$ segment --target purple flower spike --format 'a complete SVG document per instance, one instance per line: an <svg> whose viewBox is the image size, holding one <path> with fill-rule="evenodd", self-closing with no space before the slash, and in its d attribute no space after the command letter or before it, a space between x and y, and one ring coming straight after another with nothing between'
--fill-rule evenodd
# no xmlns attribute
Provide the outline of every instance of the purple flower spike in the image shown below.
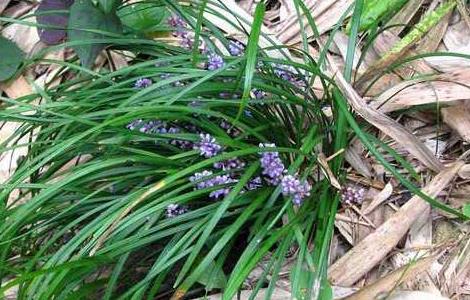
<svg viewBox="0 0 470 300"><path fill-rule="evenodd" d="M171 204L166 207L166 217L168 218L172 218L183 214L187 212L188 212L188 208L186 206L182 206L178 204Z"/></svg>
<svg viewBox="0 0 470 300"><path fill-rule="evenodd" d="M203 189L211 186L209 180L203 181L203 179L212 175L213 174L211 171L205 170L203 172L199 173L199 172L194 174L194 175L189 178L190 182L194 183L197 182L196 184L196 188L199 189Z"/></svg>
<svg viewBox="0 0 470 300"><path fill-rule="evenodd" d="M264 91L257 89L252 89L251 94L252 94L252 98L259 100L264 99L266 97L266 93Z"/></svg>
<svg viewBox="0 0 470 300"><path fill-rule="evenodd" d="M218 176L217 176L211 180L211 186L215 186L227 184L236 182L238 180L236 180L232 178L228 175L220 175ZM223 197L230 193L230 187L226 187L219 189L210 193L209 197L216 199Z"/></svg>
<svg viewBox="0 0 470 300"><path fill-rule="evenodd" d="M285 171L285 167L282 161L279 156L279 152L262 152L260 160L262 169L262 174L266 176L266 181L272 185L276 185L280 183L283 175ZM275 144L260 144L259 147L266 148L271 147L275 147Z"/></svg>
<svg viewBox="0 0 470 300"><path fill-rule="evenodd" d="M295 205L300 205L306 197L310 196L310 192L311 188L310 184L307 182L302 182L294 176L290 175L287 175L283 177L281 182L282 192L284 196L293 196L292 200Z"/></svg>
<svg viewBox="0 0 470 300"><path fill-rule="evenodd" d="M356 204L357 205L362 203L364 199L365 190L361 187L353 186L350 185L345 187L341 190L341 201L347 204L350 205Z"/></svg>
<svg viewBox="0 0 470 300"><path fill-rule="evenodd" d="M194 44L194 39L193 35L187 32L187 31L178 32L176 36L178 36L181 38L179 42L181 47L187 49L192 49L192 48Z"/></svg>
<svg viewBox="0 0 470 300"><path fill-rule="evenodd" d="M238 56L243 55L244 50L245 48L243 44L238 41L230 41L229 46L228 44L229 51L232 56Z"/></svg>
<svg viewBox="0 0 470 300"><path fill-rule="evenodd" d="M149 87L153 83L151 79L147 78L141 78L137 80L134 85L135 88L140 89Z"/></svg>
<svg viewBox="0 0 470 300"><path fill-rule="evenodd" d="M247 184L245 188L250 191L250 190L254 190L259 188L262 187L262 181L261 177L258 176L250 180Z"/></svg>
<svg viewBox="0 0 470 300"><path fill-rule="evenodd" d="M144 123L142 119L137 119L139 120L135 120L131 122L127 125L126 126L127 129L131 130L135 130L136 128L140 128L143 124Z"/></svg>
<svg viewBox="0 0 470 300"><path fill-rule="evenodd" d="M197 143L194 147L194 149L196 149L200 151L201 156L208 158L212 157L218 154L222 149L222 148L210 134L200 134L200 142Z"/></svg>
<svg viewBox="0 0 470 300"><path fill-rule="evenodd" d="M233 158L225 161L217 162L213 164L214 168L219 169L225 170L240 169L246 166L245 162L244 162L237 158Z"/></svg>
<svg viewBox="0 0 470 300"><path fill-rule="evenodd" d="M167 22L170 27L179 28L177 29L182 28L186 26L186 22L178 15L174 14L168 18Z"/></svg>
<svg viewBox="0 0 470 300"><path fill-rule="evenodd" d="M224 67L225 64L223 59L220 55L213 53L208 55L207 69L210 70L216 70L221 68Z"/></svg>
<svg viewBox="0 0 470 300"><path fill-rule="evenodd" d="M196 173L188 179L193 183L197 182L196 185L196 189L202 189L236 182L238 181L234 179L227 175L219 175L215 177L209 179L203 180L213 174L211 171L205 170L200 173ZM230 187L223 187L223 188L213 191L208 196L215 199L221 198L219 197L226 196L230 191Z"/></svg>

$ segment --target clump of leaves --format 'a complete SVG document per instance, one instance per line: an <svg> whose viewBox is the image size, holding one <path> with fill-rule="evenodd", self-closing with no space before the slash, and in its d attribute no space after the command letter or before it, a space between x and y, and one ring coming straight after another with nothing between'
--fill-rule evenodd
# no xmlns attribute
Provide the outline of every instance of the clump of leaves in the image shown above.
<svg viewBox="0 0 470 300"><path fill-rule="evenodd" d="M234 295L257 262L274 248L271 268L278 271L291 247L300 248L299 266L310 265L307 276L300 276L298 290L304 293L306 286L312 286L314 262L306 253L314 224L322 222L318 213L320 198L336 197L326 179L316 182L311 174L317 166L318 151L331 155L337 151L330 139L336 130L334 122L322 116L321 106L331 104L332 97L327 88L328 79L321 74L313 61L300 65L289 58L270 58L258 45L264 6L260 3L248 43L229 41L222 35L217 35L222 48L215 47L214 36L193 26L198 8L179 8L165 24L152 30L170 30L182 47L177 47L152 41L135 39L124 49L135 52L136 62L130 66L108 74L83 75L30 96L15 100L1 99L10 106L0 112L0 121L22 122L20 129L3 145L5 150L22 146L19 141L24 136L31 136L28 153L0 193L3 202L0 226L0 254L6 267L0 270L4 279L24 273L1 289L2 292L11 285L19 284L19 299L86 297L107 299L148 298L169 294L180 295L201 290L223 289L227 299ZM325 82L325 97L319 100L309 86L309 81L318 76ZM71 8L70 20L80 20L74 9L77 5L102 17L98 7L78 0ZM86 57L78 51L82 62L91 63L91 55ZM14 190L22 190L17 197L11 196ZM215 27L207 21L206 29Z"/></svg>

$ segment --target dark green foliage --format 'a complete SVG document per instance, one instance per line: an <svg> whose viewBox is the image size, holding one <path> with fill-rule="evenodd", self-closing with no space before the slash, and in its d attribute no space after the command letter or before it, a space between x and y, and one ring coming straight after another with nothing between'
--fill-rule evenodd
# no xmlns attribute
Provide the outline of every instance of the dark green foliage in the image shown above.
<svg viewBox="0 0 470 300"><path fill-rule="evenodd" d="M16 72L23 60L24 54L15 43L1 36L0 37L0 51L2 58L0 61L0 81L4 81L11 78Z"/></svg>
<svg viewBox="0 0 470 300"><path fill-rule="evenodd" d="M69 41L73 43L73 47L80 59L83 66L87 67L91 67L95 59L102 49L104 49L109 42L110 38L114 34L118 34L122 32L122 26L120 21L115 12L105 13L88 0L76 0L70 10L70 15L68 29Z"/></svg>

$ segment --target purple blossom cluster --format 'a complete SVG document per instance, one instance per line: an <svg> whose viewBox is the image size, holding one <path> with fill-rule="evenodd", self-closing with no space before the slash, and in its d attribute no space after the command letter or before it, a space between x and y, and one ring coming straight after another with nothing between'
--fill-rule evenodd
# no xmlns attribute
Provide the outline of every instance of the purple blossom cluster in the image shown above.
<svg viewBox="0 0 470 300"><path fill-rule="evenodd" d="M341 191L341 201L346 204L351 205L356 204L361 204L364 200L365 192L364 188L356 186L349 185L344 187L343 187Z"/></svg>
<svg viewBox="0 0 470 300"><path fill-rule="evenodd" d="M237 182L237 180L226 174L224 175L220 175L210 178L206 178L213 175L212 171L205 170L200 173L196 173L190 177L190 181L196 184L196 189L201 189L219 186ZM211 192L209 195L210 198L217 199L224 197L230 192L230 187L226 186Z"/></svg>
<svg viewBox="0 0 470 300"><path fill-rule="evenodd" d="M160 134L167 133L167 124L164 122L157 120L143 121L142 119L138 119L129 123L126 127L127 129L132 130L138 130L143 133L155 133Z"/></svg>
<svg viewBox="0 0 470 300"><path fill-rule="evenodd" d="M245 162L237 158L231 158L231 159L224 161L217 162L213 164L213 167L217 169L221 169L225 171L236 169L241 169L245 167Z"/></svg>
<svg viewBox="0 0 470 300"><path fill-rule="evenodd" d="M230 41L228 46L229 52L232 56L239 56L243 55L245 48L245 47L241 42L234 40L236 41Z"/></svg>
<svg viewBox="0 0 470 300"><path fill-rule="evenodd" d="M251 191L249 190L254 190L262 187L262 180L260 176L258 176L256 177L251 179L247 184L245 188L246 190Z"/></svg>
<svg viewBox="0 0 470 300"><path fill-rule="evenodd" d="M218 154L222 150L222 146L217 143L214 137L213 137L209 134L202 134L201 132L200 137L200 141L195 144L194 147L195 150L199 150L201 156L208 158L212 157Z"/></svg>
<svg viewBox="0 0 470 300"><path fill-rule="evenodd" d="M179 15L174 14L168 18L167 22L169 26L174 28L179 29L185 28L187 24Z"/></svg>
<svg viewBox="0 0 470 300"><path fill-rule="evenodd" d="M173 218L188 212L188 208L185 206L184 206L177 204L171 204L166 207L166 217L169 218Z"/></svg>
<svg viewBox="0 0 470 300"><path fill-rule="evenodd" d="M282 179L281 184L282 192L284 196L292 196L292 200L295 205L301 205L304 199L310 195L311 185L306 181L300 181L296 176L290 175L285 175Z"/></svg>
<svg viewBox="0 0 470 300"><path fill-rule="evenodd" d="M228 122L224 120L222 120L219 125L223 129L225 129L226 133L232 137L236 137L240 135L241 133L241 131L237 128L233 126Z"/></svg>
<svg viewBox="0 0 470 300"><path fill-rule="evenodd" d="M266 92L263 91L259 89L252 89L251 91L251 95L253 99L260 100L265 98L266 96Z"/></svg>
<svg viewBox="0 0 470 300"><path fill-rule="evenodd" d="M186 49L190 49L193 47L194 43L194 36L191 32L187 31L187 23L178 15L174 14L168 18L167 22L169 26L175 29L173 32L173 36L181 38L179 40L180 46Z"/></svg>
<svg viewBox="0 0 470 300"><path fill-rule="evenodd" d="M138 78L134 84L134 87L137 89L141 89L146 88L152 85L153 83L151 79L147 78Z"/></svg>
<svg viewBox="0 0 470 300"><path fill-rule="evenodd" d="M300 77L297 71L292 66L280 64L273 64L274 74L278 77L282 79L290 82L299 88L305 88L307 84L306 83L304 79L300 78Z"/></svg>
<svg viewBox="0 0 470 300"><path fill-rule="evenodd" d="M210 70L216 70L224 67L225 63L222 57L219 55L215 53L210 53L208 56L208 60L206 66L207 69Z"/></svg>
<svg viewBox="0 0 470 300"><path fill-rule="evenodd" d="M261 152L261 159L260 159L262 170L262 174L266 176L266 180L269 184L274 185L278 185L281 181L282 177L285 172L285 167L280 157L278 152ZM265 148L271 148L275 147L275 144L266 144L260 143L258 147Z"/></svg>
<svg viewBox="0 0 470 300"><path fill-rule="evenodd" d="M181 130L179 127L171 126L165 122L158 120L143 121L142 119L137 119L127 124L126 128L130 130L137 130L143 133L150 134L177 134L181 132ZM182 149L193 149L193 143L189 141L185 140L177 139L172 139L169 143L178 147Z"/></svg>

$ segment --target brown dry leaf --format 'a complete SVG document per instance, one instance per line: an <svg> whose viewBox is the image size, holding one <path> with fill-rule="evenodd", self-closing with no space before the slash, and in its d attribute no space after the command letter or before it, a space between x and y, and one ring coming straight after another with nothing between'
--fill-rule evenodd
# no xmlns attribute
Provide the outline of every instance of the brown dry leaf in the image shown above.
<svg viewBox="0 0 470 300"><path fill-rule="evenodd" d="M6 83L0 83L0 90L3 90L8 96L9 97L14 99L31 94L32 94L32 89L29 83L28 83L23 75L20 75L19 77Z"/></svg>
<svg viewBox="0 0 470 300"><path fill-rule="evenodd" d="M345 158L346 160L356 172L367 178L371 178L372 176L371 166L369 162L362 157L359 150L353 147L348 147L345 153Z"/></svg>
<svg viewBox="0 0 470 300"><path fill-rule="evenodd" d="M305 3L316 23L316 25L320 35L331 29L338 21L347 9L354 2L351 0L324 0L320 1L308 0L310 1L305 1ZM283 27L277 29L277 36L282 43L286 44L296 44L301 42L300 26L296 15L294 14L288 19ZM304 31L308 37L313 37L313 31L308 25L307 17L303 16Z"/></svg>
<svg viewBox="0 0 470 300"><path fill-rule="evenodd" d="M410 265L408 265L398 269L384 277L379 279L375 282L363 288L357 292L352 295L345 298L344 300L376 299L378 296L386 294L391 292L395 287L404 282L427 270L430 266L436 259L436 257L427 257L429 258L422 259Z"/></svg>
<svg viewBox="0 0 470 300"><path fill-rule="evenodd" d="M426 0L411 0L406 3L406 5L388 22L387 26L394 25L408 24L409 22L413 17ZM390 31L396 35L398 35L407 27L403 26L397 26L399 27L394 27L389 29Z"/></svg>
<svg viewBox="0 0 470 300"><path fill-rule="evenodd" d="M410 228L419 216L426 210L428 203L423 200L418 196L414 196L374 232L364 239L341 258L336 263L332 265L329 271L329 277L332 283L340 285L351 285L361 278L387 255L397 244ZM439 173L422 191L429 196L434 197L446 187L464 164L462 161L457 161Z"/></svg>
<svg viewBox="0 0 470 300"><path fill-rule="evenodd" d="M385 31L377 37L374 43L374 48L380 55L385 57L389 51L393 48L394 45L400 41L400 38L396 35L390 32ZM394 72L398 73L401 77L408 78L412 76L414 72L422 73L424 74L433 72L433 69L428 66L423 60L416 60L412 62L401 67L395 69ZM408 50L402 53L405 56L413 56L417 54L414 51ZM377 70L380 72L383 70Z"/></svg>
<svg viewBox="0 0 470 300"><path fill-rule="evenodd" d="M441 109L441 113L443 117L443 121L459 134L462 139L467 143L470 143L470 106L463 104L452 106Z"/></svg>
<svg viewBox="0 0 470 300"><path fill-rule="evenodd" d="M371 212L391 196L393 192L393 187L392 185L389 181L385 186L382 191L381 191L374 197L369 205L363 210L363 214L367 215Z"/></svg>
<svg viewBox="0 0 470 300"><path fill-rule="evenodd" d="M334 187L339 190L341 190L341 186L339 182L336 178L334 174L331 170L328 164L328 162L324 154L320 153L317 157L317 160L320 166L322 171L326 177L330 182L330 184Z"/></svg>
<svg viewBox="0 0 470 300"><path fill-rule="evenodd" d="M19 48L27 54L31 53L33 49L39 41L39 36L37 30L35 26L21 24L17 23L13 23L3 29L1 34L8 39L12 40L17 44ZM30 18L24 19L24 21L33 23L37 22L35 17Z"/></svg>
<svg viewBox="0 0 470 300"><path fill-rule="evenodd" d="M449 298L443 297L439 295L432 293L421 291L398 291L400 292L395 292L388 298L386 299L391 300L449 300Z"/></svg>
<svg viewBox="0 0 470 300"><path fill-rule="evenodd" d="M337 84L343 94L347 99L349 104L353 107L356 112L360 114L363 118L399 143L426 166L435 171L442 169L442 165L427 147L405 128L384 114L368 106L364 101L344 78L337 68L336 64L332 61L330 55L327 56L331 71L335 76Z"/></svg>
<svg viewBox="0 0 470 300"><path fill-rule="evenodd" d="M393 87L382 94L370 105L385 113L408 108L412 106L434 103L453 102L461 100L466 100L470 99L470 88L467 86L470 81L470 68L462 68L448 73L433 76L427 79L417 79L403 82Z"/></svg>
<svg viewBox="0 0 470 300"><path fill-rule="evenodd" d="M3 12L8 5L10 1L11 0L2 0L0 3L0 15Z"/></svg>

